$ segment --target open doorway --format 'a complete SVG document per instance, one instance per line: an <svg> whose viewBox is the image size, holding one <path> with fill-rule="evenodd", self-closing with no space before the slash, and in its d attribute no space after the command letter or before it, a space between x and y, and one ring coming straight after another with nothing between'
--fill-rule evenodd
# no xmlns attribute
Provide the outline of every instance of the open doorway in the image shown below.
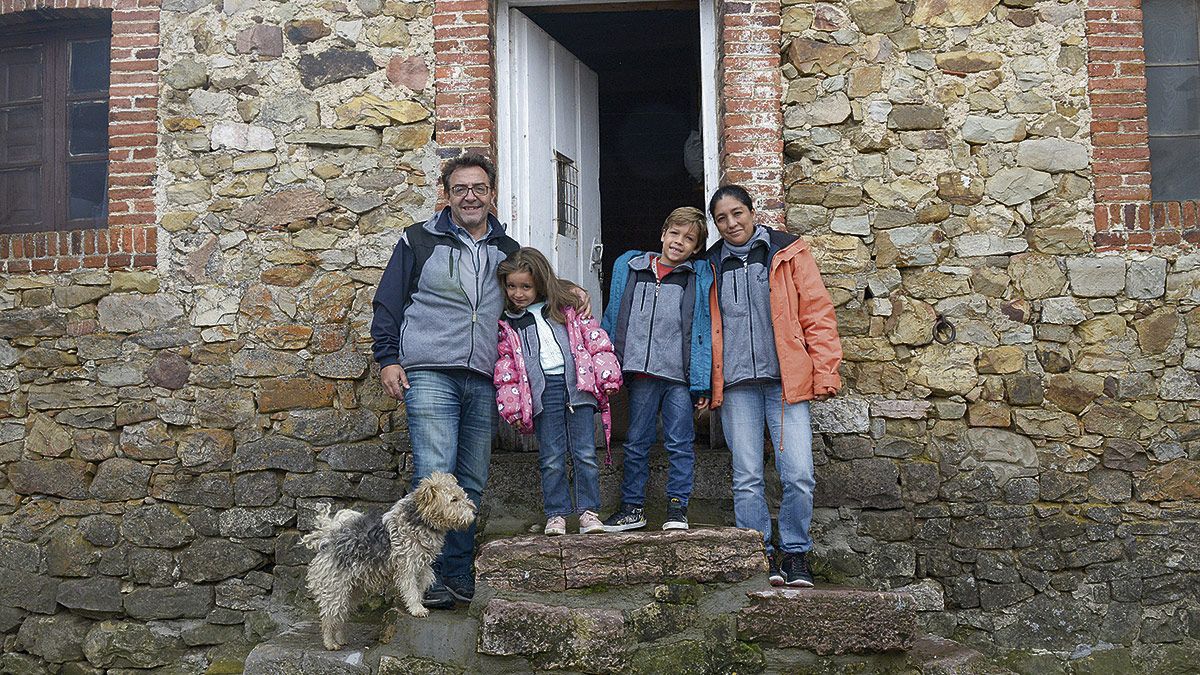
<svg viewBox="0 0 1200 675"><path fill-rule="evenodd" d="M525 7L524 13L598 75L601 219L603 249L602 278L608 280L614 260L628 249L658 250L661 224L672 209L681 206L704 207L705 193L703 158L699 22L698 9L658 4L620 11L588 11L586 6Z"/></svg>
<svg viewBox="0 0 1200 675"><path fill-rule="evenodd" d="M614 260L629 249L658 250L661 222L673 208L688 205L703 209L707 192L716 182L715 47L706 60L706 36L713 47L710 2L631 2L596 5L557 0L513 0L498 7L499 138L502 169L501 208L509 207L516 238L560 255L555 260L559 273L600 292L600 302L607 304L607 283ZM599 158L595 179L599 215L592 231L582 224L577 243L548 233L555 227L546 216L563 210L538 205L558 192L538 173L550 157L563 157L557 148L538 148L543 132L563 143L557 126L574 124L583 146L595 146ZM586 93L594 76L597 120L563 121L563 108L589 109L587 100L559 101L566 79L559 74L570 60L575 60L577 89ZM538 126L538 101L531 101L539 87L550 87L549 125ZM578 247L578 259L593 262L577 279L571 274L572 255L561 255L564 245ZM589 179L586 163L580 165L580 204L585 203ZM543 59L542 39L552 42L548 66L530 63ZM547 183L541 189L526 183Z"/></svg>

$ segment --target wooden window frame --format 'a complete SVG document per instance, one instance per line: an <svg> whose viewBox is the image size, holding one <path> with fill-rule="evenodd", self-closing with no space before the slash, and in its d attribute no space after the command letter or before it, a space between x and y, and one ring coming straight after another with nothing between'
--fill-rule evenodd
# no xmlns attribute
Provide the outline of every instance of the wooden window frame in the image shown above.
<svg viewBox="0 0 1200 675"><path fill-rule="evenodd" d="M46 56L41 89L43 106L48 118L43 126L43 152L39 211L40 223L13 228L0 224L0 234L18 234L107 228L108 135L107 118L109 87L86 95L70 93L70 66L69 43L76 41L103 39L111 41L111 22L103 19L76 19L50 20L22 24L19 31L0 37L0 49L16 48L32 45L43 45ZM82 161L96 161L105 160L105 205L103 218L69 219L69 165ZM73 102L99 99L102 95L106 108L105 134L106 142L104 152L72 157L70 151L69 108Z"/></svg>

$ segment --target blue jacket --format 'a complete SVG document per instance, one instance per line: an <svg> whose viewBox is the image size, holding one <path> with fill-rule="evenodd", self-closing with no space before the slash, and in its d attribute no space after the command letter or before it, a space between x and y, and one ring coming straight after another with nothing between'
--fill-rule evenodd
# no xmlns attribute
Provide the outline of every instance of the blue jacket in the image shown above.
<svg viewBox="0 0 1200 675"><path fill-rule="evenodd" d="M711 390L711 365L712 351L709 294L713 279L710 265L702 259L689 261L677 267L660 281L656 277L652 252L630 251L621 256L614 264L610 286L609 303L600 326L610 335L624 372L644 374L687 385L693 397L709 397Z"/></svg>

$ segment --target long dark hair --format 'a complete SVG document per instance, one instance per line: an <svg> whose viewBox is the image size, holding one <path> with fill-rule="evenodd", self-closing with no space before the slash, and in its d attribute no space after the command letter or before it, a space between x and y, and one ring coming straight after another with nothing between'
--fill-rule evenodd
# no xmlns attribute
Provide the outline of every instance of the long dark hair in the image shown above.
<svg viewBox="0 0 1200 675"><path fill-rule="evenodd" d="M569 306L577 311L581 309L581 301L574 291L574 287L556 276L548 260L539 250L529 247L522 247L501 263L497 269L497 276L501 285L501 289L505 294L505 307L511 311L518 309L510 305L504 288L508 276L513 273L522 272L530 274L539 299L545 299L550 318L561 324L566 324L565 308Z"/></svg>
<svg viewBox="0 0 1200 675"><path fill-rule="evenodd" d="M740 185L734 184L727 184L717 189L713 194L708 204L709 215L715 217L715 207L720 200L726 197L731 197L745 205L750 212L754 212L753 200L747 190Z"/></svg>

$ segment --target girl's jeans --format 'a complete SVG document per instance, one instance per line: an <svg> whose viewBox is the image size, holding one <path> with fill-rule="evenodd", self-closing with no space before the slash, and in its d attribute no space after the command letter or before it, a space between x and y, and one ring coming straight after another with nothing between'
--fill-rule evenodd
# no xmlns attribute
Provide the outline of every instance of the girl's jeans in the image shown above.
<svg viewBox="0 0 1200 675"><path fill-rule="evenodd" d="M596 457L594 414L596 410L591 406L582 406L569 410L565 378L561 375L547 375L542 400L542 411L534 419L535 434L539 444L539 455L544 508L547 518L599 510L599 468ZM569 486L566 463L568 455L572 457L575 490L572 495Z"/></svg>

